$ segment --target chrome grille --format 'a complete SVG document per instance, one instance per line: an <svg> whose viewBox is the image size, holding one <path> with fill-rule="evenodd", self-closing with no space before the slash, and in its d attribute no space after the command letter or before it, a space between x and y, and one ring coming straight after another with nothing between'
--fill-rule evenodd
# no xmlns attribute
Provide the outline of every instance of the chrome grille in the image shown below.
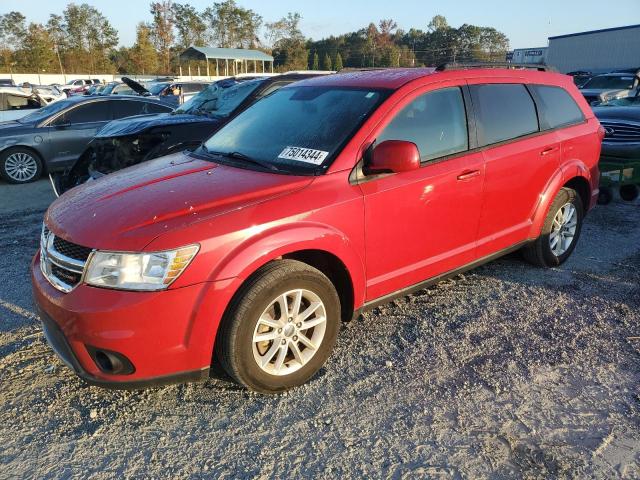
<svg viewBox="0 0 640 480"><path fill-rule="evenodd" d="M42 273L55 288L66 293L71 291L81 282L85 265L92 251L91 248L78 245L55 236L47 227L43 226L41 238L40 255L40 265Z"/></svg>
<svg viewBox="0 0 640 480"><path fill-rule="evenodd" d="M600 121L605 130L605 136L604 141L607 142L621 143L628 142L640 142L640 124L620 122L616 122Z"/></svg>

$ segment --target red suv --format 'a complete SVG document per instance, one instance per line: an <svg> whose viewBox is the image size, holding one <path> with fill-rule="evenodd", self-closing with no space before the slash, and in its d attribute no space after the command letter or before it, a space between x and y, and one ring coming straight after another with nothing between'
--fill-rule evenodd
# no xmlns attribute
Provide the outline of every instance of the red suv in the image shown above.
<svg viewBox="0 0 640 480"><path fill-rule="evenodd" d="M40 250L32 262L32 281L47 340L64 361L91 384L129 388L207 378L212 364L220 364L235 381L260 392L279 392L307 381L328 360L340 323L377 304L518 249L534 264L551 268L564 262L575 248L585 213L594 206L598 195L598 161L603 130L569 76L538 71L483 69L460 70L399 69L352 72L311 79L285 86L249 108L195 150L153 160L71 190L52 204L44 219Z"/></svg>

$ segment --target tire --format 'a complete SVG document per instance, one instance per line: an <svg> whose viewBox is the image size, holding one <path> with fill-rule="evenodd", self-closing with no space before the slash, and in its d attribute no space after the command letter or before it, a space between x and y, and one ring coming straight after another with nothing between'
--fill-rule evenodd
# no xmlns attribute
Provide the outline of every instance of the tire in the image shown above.
<svg viewBox="0 0 640 480"><path fill-rule="evenodd" d="M612 201L613 197L613 193L610 187L601 187L599 193L597 203L600 205L606 205L610 203Z"/></svg>
<svg viewBox="0 0 640 480"><path fill-rule="evenodd" d="M0 176L9 183L16 184L23 184L32 182L40 178L43 168L42 162L38 154L29 149L21 147L17 147L8 149L0 154Z"/></svg>
<svg viewBox="0 0 640 480"><path fill-rule="evenodd" d="M558 266L565 262L573 251L578 241L582 225L584 214L583 204L580 197L575 190L568 188L562 188L557 195L551 205L543 226L541 234L537 239L523 249L524 258L534 265L549 268ZM569 215L569 222L562 218L561 209ZM573 210L573 214L569 213Z"/></svg>
<svg viewBox="0 0 640 480"><path fill-rule="evenodd" d="M277 393L303 384L318 372L327 359L334 345L340 322L340 301L334 286L322 272L304 263L293 260L278 260L265 265L249 278L234 297L224 317L217 336L215 351L215 357L234 380L252 390L264 393ZM295 315L283 315L282 298L286 294L287 312L294 312L296 298L300 298L298 312L300 316L310 307L316 309L304 318L295 319Z"/></svg>

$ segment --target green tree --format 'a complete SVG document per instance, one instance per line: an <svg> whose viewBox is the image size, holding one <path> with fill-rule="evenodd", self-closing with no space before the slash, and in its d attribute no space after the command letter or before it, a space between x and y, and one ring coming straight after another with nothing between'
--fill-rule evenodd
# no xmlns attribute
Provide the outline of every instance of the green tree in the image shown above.
<svg viewBox="0 0 640 480"><path fill-rule="evenodd" d="M172 5L173 17L178 35L177 36L177 46L181 49L185 49L192 45L199 46L205 46L208 42L207 29L207 25L203 19L203 16L192 6L188 4L183 4L175 3Z"/></svg>
<svg viewBox="0 0 640 480"><path fill-rule="evenodd" d="M312 69L313 70L319 70L319 56L317 52L314 52L313 56Z"/></svg>
<svg viewBox="0 0 640 480"><path fill-rule="evenodd" d="M308 52L306 48L306 41L299 27L299 24L302 17L299 13L291 13L277 21L266 24L267 36L268 40L273 47L272 53L274 57L274 64L281 70L299 70L306 69L308 64Z"/></svg>
<svg viewBox="0 0 640 480"><path fill-rule="evenodd" d="M325 54L322 64L322 69L326 71L332 70L332 63L329 54Z"/></svg>
<svg viewBox="0 0 640 480"><path fill-rule="evenodd" d="M130 73L148 74L157 72L158 66L158 55L151 40L151 30L150 26L143 23L137 25L136 41L132 48L130 53L131 57L131 66L135 69Z"/></svg>
<svg viewBox="0 0 640 480"><path fill-rule="evenodd" d="M15 61L14 52L21 46L22 42L25 37L27 29L25 16L21 13L16 11L12 11L8 13L0 16L0 58L4 67L11 71Z"/></svg>
<svg viewBox="0 0 640 480"><path fill-rule="evenodd" d="M217 46L225 48L256 48L260 43L258 34L262 25L262 17L252 10L243 8L237 5L234 0L226 0L222 2L215 2L213 7L209 7L203 12L202 16L207 23L207 27L210 37Z"/></svg>
<svg viewBox="0 0 640 480"><path fill-rule="evenodd" d="M171 0L164 0L157 2L150 3L150 12L152 16L151 31L151 37L154 44L159 55L161 64L160 67L163 73L170 73L171 59L171 48L174 42L174 28L175 22L173 4Z"/></svg>
<svg viewBox="0 0 640 480"><path fill-rule="evenodd" d="M56 70L57 62L52 41L45 27L40 24L30 23L22 40L22 44L15 53L18 60L18 64L23 71L30 72L51 72Z"/></svg>
<svg viewBox="0 0 640 480"><path fill-rule="evenodd" d="M337 71L339 71L343 69L343 61L340 53L339 51L336 55L335 61L334 64L334 69Z"/></svg>

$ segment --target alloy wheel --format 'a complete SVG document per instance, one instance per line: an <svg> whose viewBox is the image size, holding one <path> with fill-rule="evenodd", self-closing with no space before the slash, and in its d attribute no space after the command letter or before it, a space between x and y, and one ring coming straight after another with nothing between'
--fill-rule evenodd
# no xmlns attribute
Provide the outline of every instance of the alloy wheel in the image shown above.
<svg viewBox="0 0 640 480"><path fill-rule="evenodd" d="M34 156L25 152L15 152L8 156L5 161L5 172L11 179L17 182L28 182L34 178L38 170L38 163Z"/></svg>
<svg viewBox="0 0 640 480"><path fill-rule="evenodd" d="M254 359L260 368L268 374L281 376L290 374L302 368L317 352L324 338L327 324L326 311L324 304L318 295L311 291L304 289L296 289L284 293L273 299L258 319L252 339Z"/></svg>
<svg viewBox="0 0 640 480"><path fill-rule="evenodd" d="M571 203L565 203L557 212L554 218L551 231L549 237L550 246L553 254L559 257L568 251L574 239L576 233L578 222L578 217L576 207Z"/></svg>

